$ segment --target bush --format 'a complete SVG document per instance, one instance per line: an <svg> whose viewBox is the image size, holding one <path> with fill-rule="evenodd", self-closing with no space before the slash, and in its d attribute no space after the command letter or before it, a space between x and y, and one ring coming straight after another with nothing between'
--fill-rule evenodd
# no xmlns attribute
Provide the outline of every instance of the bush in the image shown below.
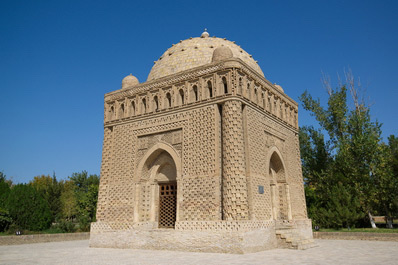
<svg viewBox="0 0 398 265"><path fill-rule="evenodd" d="M74 223L70 221L61 220L56 226L59 229L64 233L72 233L76 231L76 228Z"/></svg>
<svg viewBox="0 0 398 265"><path fill-rule="evenodd" d="M24 233L25 235L25 231L23 229L22 230L20 226L14 223L10 224L7 231L5 232L10 235L15 235L16 233L16 231L21 231L23 235Z"/></svg>
<svg viewBox="0 0 398 265"><path fill-rule="evenodd" d="M0 208L0 232L2 232L6 231L11 223L12 223L12 219L7 210Z"/></svg>
<svg viewBox="0 0 398 265"><path fill-rule="evenodd" d="M34 231L40 231L49 228L51 224L51 212L47 203L33 187L29 185L23 184L19 184L12 187L6 202L6 206L13 221L13 223L21 229L24 229Z"/></svg>
<svg viewBox="0 0 398 265"><path fill-rule="evenodd" d="M82 232L88 232L90 231L90 227L91 221L89 217L89 216L83 214L83 215L80 216L78 220L79 222L79 230Z"/></svg>

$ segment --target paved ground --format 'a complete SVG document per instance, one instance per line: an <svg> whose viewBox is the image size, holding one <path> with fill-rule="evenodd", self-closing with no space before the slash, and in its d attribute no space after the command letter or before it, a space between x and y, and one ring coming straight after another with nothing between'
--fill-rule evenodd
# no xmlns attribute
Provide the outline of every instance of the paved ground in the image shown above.
<svg viewBox="0 0 398 265"><path fill-rule="evenodd" d="M120 249L88 248L88 240L81 241L72 241L6 246L0 246L0 264L119 264L204 264L208 265L213 264L335 264L339 265L352 264L398 264L398 242L341 240L317 240L318 247L304 251L296 250L278 249L243 255L206 253L192 253L184 252Z"/></svg>

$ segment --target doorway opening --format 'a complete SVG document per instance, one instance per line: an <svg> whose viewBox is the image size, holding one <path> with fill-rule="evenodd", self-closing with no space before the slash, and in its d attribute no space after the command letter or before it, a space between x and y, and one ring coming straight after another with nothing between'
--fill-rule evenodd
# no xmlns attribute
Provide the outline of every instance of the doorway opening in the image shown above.
<svg viewBox="0 0 398 265"><path fill-rule="evenodd" d="M165 183L163 184L159 184L159 228L174 228L176 220L177 202L177 183Z"/></svg>

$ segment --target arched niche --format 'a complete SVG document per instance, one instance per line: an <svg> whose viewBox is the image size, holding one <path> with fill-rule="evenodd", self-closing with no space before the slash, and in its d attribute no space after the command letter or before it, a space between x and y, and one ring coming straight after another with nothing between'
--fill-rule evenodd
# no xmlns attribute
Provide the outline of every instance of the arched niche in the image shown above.
<svg viewBox="0 0 398 265"><path fill-rule="evenodd" d="M178 220L179 206L178 202L180 196L177 192L178 182L180 178L181 160L176 150L170 145L166 143L159 143L148 150L138 165L136 172L136 189L134 215L134 222L148 222L153 224L153 227L172 228Z"/></svg>
<svg viewBox="0 0 398 265"><path fill-rule="evenodd" d="M277 147L272 147L269 151L267 159L267 163L268 175L270 186L270 191L272 206L272 215L274 220L281 221L286 221L292 219L291 209L290 194L290 189L287 180L286 171L286 167L284 162L283 157Z"/></svg>
<svg viewBox="0 0 398 265"><path fill-rule="evenodd" d="M141 178L144 172L142 171L149 166L154 160L158 158L161 153L166 152L172 158L176 168L176 180L180 177L181 167L181 161L180 157L178 153L170 144L166 143L157 143L157 144L150 148L138 164L135 176L140 179L142 179Z"/></svg>

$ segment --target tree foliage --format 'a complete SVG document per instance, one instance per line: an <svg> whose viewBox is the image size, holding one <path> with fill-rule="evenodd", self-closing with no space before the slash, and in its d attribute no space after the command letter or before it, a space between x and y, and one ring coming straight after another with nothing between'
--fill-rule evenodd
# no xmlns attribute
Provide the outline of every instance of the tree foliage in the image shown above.
<svg viewBox="0 0 398 265"><path fill-rule="evenodd" d="M348 74L347 83L333 89L327 85L328 95L327 107L322 106L319 99L314 99L308 92L304 92L300 97L303 107L313 115L319 124L319 129L309 126L300 128L300 146L302 158L303 173L306 185L307 201L309 214L316 224L328 227L335 227L350 226L360 223L369 212L391 216L396 213L396 194L398 194L397 175L393 173L394 150L398 145L393 136L389 146L383 143L381 135L381 124L371 120L370 109L359 97L358 91L355 87L352 76ZM347 95L349 90L353 100L353 108L349 107Z"/></svg>
<svg viewBox="0 0 398 265"><path fill-rule="evenodd" d="M79 173L73 173L70 179L74 184L75 190L74 190L76 197L76 209L79 217L78 219L81 230L85 231L89 231L89 226L91 222L95 221L96 210L98 193L99 179L98 175L88 175L87 171L83 171Z"/></svg>
<svg viewBox="0 0 398 265"><path fill-rule="evenodd" d="M5 203L7 199L8 195L10 191L10 189L11 183L7 181L6 176L3 172L0 171L0 208L5 208Z"/></svg>
<svg viewBox="0 0 398 265"><path fill-rule="evenodd" d="M60 197L61 213L62 218L68 221L71 221L75 219L77 215L77 201L75 193L75 188L74 183L70 180L68 180L63 183L63 189Z"/></svg>
<svg viewBox="0 0 398 265"><path fill-rule="evenodd" d="M30 180L30 185L35 188L46 201L48 203L51 213L51 219L54 223L58 216L59 218L61 213L61 204L60 200L62 189L62 184L57 181L55 174L51 177L48 175L35 176L31 182Z"/></svg>
<svg viewBox="0 0 398 265"><path fill-rule="evenodd" d="M4 232L9 226L12 222L12 219L9 213L6 209L6 204L8 196L10 192L10 184L12 183L7 181L6 176L3 172L0 172L0 232Z"/></svg>
<svg viewBox="0 0 398 265"><path fill-rule="evenodd" d="M51 212L47 203L41 196L32 186L25 184L19 184L12 187L9 194L6 202L6 206L9 213L14 223L21 229L25 229L34 231L38 231L46 229L51 225Z"/></svg>
<svg viewBox="0 0 398 265"><path fill-rule="evenodd" d="M77 228L81 231L88 231L90 227L90 223L95 220L99 181L98 175L90 175L85 171L78 173L73 173L71 177L67 180L58 181L54 173L54 176L44 175L36 176L27 184L12 185L12 181L8 180L3 172L0 172L0 232L6 231L8 227L10 233L17 229L37 231L47 229L54 222L54 229L66 232L74 232Z"/></svg>

